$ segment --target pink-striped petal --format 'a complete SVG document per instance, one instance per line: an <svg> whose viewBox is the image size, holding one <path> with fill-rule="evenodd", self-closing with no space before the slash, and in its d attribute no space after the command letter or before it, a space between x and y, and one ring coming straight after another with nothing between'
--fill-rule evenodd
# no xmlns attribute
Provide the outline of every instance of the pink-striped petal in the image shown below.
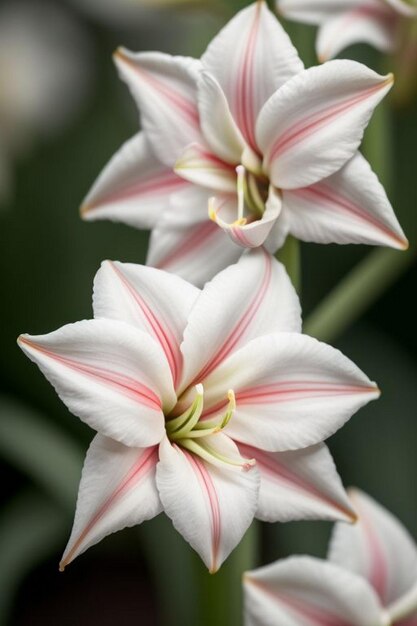
<svg viewBox="0 0 417 626"><path fill-rule="evenodd" d="M36 363L72 413L76 415L97 431L128 446L141 447L158 444L164 434L164 411L168 412L177 403L168 364L159 345L148 335L125 323L112 320L97 319L78 322L63 327L49 334L37 336L23 335L19 338L19 345L29 358Z"/></svg>
<svg viewBox="0 0 417 626"><path fill-rule="evenodd" d="M198 100L202 132L206 140L210 146L214 154L227 163L237 166L241 162L241 158L246 146L244 139L233 118L225 95L221 87L214 77L209 72L203 71L198 84Z"/></svg>
<svg viewBox="0 0 417 626"><path fill-rule="evenodd" d="M238 447L243 457L255 459L261 476L261 483L256 517L264 521L273 522L284 522L296 520L317 519L341 520L351 522L356 520L355 512L344 489L330 452L323 443L300 450L274 453L264 451L239 443Z"/></svg>
<svg viewBox="0 0 417 626"><path fill-rule="evenodd" d="M351 45L361 42L369 43L378 49L385 52L392 50L395 44L395 35L398 22L397 15L386 3L379 0L368 0L345 12L331 17L323 23L319 30L316 45L317 54L320 61L324 62L334 57L341 51Z"/></svg>
<svg viewBox="0 0 417 626"><path fill-rule="evenodd" d="M300 556L287 559L246 573L244 580L246 626L387 626L386 617L380 607L376 595L364 579L333 564L310 557Z"/></svg>
<svg viewBox="0 0 417 626"><path fill-rule="evenodd" d="M173 446L167 439L160 443L160 461L157 467L156 481L161 500L166 513L171 519L175 527L197 552L211 573L215 573L240 541L253 519L256 509L259 486L259 475L256 466L247 471L240 469L221 469L207 462L174 444ZM211 437L210 445L214 447L219 446L220 453L225 454L225 447L229 455L236 456L238 452L233 442L220 433Z"/></svg>
<svg viewBox="0 0 417 626"><path fill-rule="evenodd" d="M89 448L84 465L79 490L75 518L70 538L60 564L61 571L79 555L111 533L140 523L156 516L162 509L155 482L155 470L158 459L158 447L142 448L127 447L101 435L96 435Z"/></svg>
<svg viewBox="0 0 417 626"><path fill-rule="evenodd" d="M160 344L170 368L175 387L181 374L182 364L182 355L180 351L180 345L189 314L199 294L199 290L187 282L176 276L153 268L137 265L106 261L102 265L95 278L93 304L95 318L115 319L126 322L147 333Z"/></svg>
<svg viewBox="0 0 417 626"><path fill-rule="evenodd" d="M218 410L218 403L224 395L224 389L234 389L237 407L233 417L226 428L227 434L235 440L268 451L296 450L320 443L339 429L358 409L379 396L379 391L363 372L339 351L306 335L282 332L258 337L225 360L204 382L206 412ZM200 303L201 296L191 314L192 316Z"/></svg>
<svg viewBox="0 0 417 626"><path fill-rule="evenodd" d="M133 53L120 48L115 55L115 61L121 77L128 85L134 98L140 109L142 126L155 154L161 162L171 168L186 146L201 139L197 101L197 83L201 67L200 62L194 59L158 53Z"/></svg>
<svg viewBox="0 0 417 626"><path fill-rule="evenodd" d="M220 192L231 193L235 192L236 188L236 172L235 168L221 159L212 152L208 146L194 143L189 145L180 156L175 165L175 172L185 180L200 186Z"/></svg>
<svg viewBox="0 0 417 626"><path fill-rule="evenodd" d="M272 96L261 111L257 125L257 138L264 155L264 165L270 175L271 182L280 189L293 189L311 185L337 172L356 152L374 108L389 90L393 82L392 75L380 76L362 64L345 60L334 60L320 66L308 69L291 79Z"/></svg>
<svg viewBox="0 0 417 626"><path fill-rule="evenodd" d="M335 527L329 551L329 559L343 567L359 574L369 581L386 607L396 602L417 586L417 547L411 536L398 520L389 512L366 494L356 489L348 491L354 507L358 514L358 521L352 528L339 524ZM415 598L413 610L417 609L417 591L414 591Z"/></svg>
<svg viewBox="0 0 417 626"><path fill-rule="evenodd" d="M202 286L224 268L236 262L242 253L241 248L232 243L226 235L208 217L208 208L209 192L196 187L192 190L177 196L173 199L171 205L165 212L152 233L148 253L147 264L177 274L186 280L198 286Z"/></svg>
<svg viewBox="0 0 417 626"><path fill-rule="evenodd" d="M282 330L300 331L301 326L300 307L297 295L283 266L261 248L244 254L236 265L228 267L205 286L192 310L184 334L184 341L181 347L184 358L184 370L181 388L185 388L195 382L203 381L222 364L227 357L253 338ZM221 390L221 397L224 398L228 388Z"/></svg>
<svg viewBox="0 0 417 626"><path fill-rule="evenodd" d="M273 93L290 78L302 70L303 66L289 38L275 17L268 9L264 1L260 0L239 12L212 41L202 59L203 64L218 80L226 96L233 116L246 141L253 150L258 150L255 134L255 125L258 114L264 104Z"/></svg>
<svg viewBox="0 0 417 626"><path fill-rule="evenodd" d="M242 221L236 219L237 215L237 199L236 195L228 202L229 206L229 212L233 217L231 222L227 222L222 216L226 207L220 198L215 199L210 210L210 217L230 238L236 244L244 248L257 248L263 245L269 236L280 215L282 207L282 198L280 193L271 186L264 213L260 219L245 219Z"/></svg>
<svg viewBox="0 0 417 626"><path fill-rule="evenodd" d="M283 192L283 201L289 221L289 229L294 236L304 241L313 241L319 243L364 243L378 245L384 245L405 250L408 246L408 242L398 222L385 192L377 177L372 171L369 164L358 152L341 170L332 176L312 186Z"/></svg>
<svg viewBox="0 0 417 626"><path fill-rule="evenodd" d="M285 18L303 23L319 25L331 17L345 12L358 7L363 4L364 0L277 0L277 7L279 14L283 15ZM381 0L374 0L376 4Z"/></svg>
<svg viewBox="0 0 417 626"><path fill-rule="evenodd" d="M140 133L125 143L105 167L85 199L81 208L82 217L89 221L108 219L118 222L122 222L137 228L153 228L162 212L166 207L172 194L187 188L189 184L160 162L154 155L143 133Z"/></svg>

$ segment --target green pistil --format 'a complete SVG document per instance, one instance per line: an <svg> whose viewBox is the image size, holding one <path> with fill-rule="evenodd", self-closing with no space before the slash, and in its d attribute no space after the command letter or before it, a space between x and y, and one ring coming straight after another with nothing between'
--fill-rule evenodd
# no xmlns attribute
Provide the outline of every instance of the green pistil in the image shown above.
<svg viewBox="0 0 417 626"><path fill-rule="evenodd" d="M199 422L203 409L204 403L204 399L203 395L204 391L202 385L196 385L196 396L191 406L181 415L165 423L168 436L171 440L177 440L189 436L190 433Z"/></svg>

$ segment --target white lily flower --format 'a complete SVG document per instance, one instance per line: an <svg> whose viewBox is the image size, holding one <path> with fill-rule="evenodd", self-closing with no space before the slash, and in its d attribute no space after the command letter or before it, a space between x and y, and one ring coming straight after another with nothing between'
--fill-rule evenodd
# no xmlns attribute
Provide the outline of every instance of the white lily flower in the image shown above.
<svg viewBox="0 0 417 626"><path fill-rule="evenodd" d="M334 57L345 48L356 43L365 42L384 52L391 52L396 49L400 42L402 22L406 19L417 18L417 6L414 0L409 1L403 0L277 0L277 7L279 12L288 19L319 26L316 47L318 57L323 62Z"/></svg>
<svg viewBox="0 0 417 626"><path fill-rule="evenodd" d="M20 336L18 345L40 368L70 410L98 432L88 452L81 481L74 526L61 567L108 534L151 518L163 510L213 573L240 541L254 517L269 521L312 518L352 520L355 516L324 440L344 424L356 410L379 395L378 389L353 363L336 350L302 334L299 301L283 266L261 249L242 256L239 262L220 273L201 291L172 274L152 268L106 261L96 275L93 298L95 319L68 325L45 336Z"/></svg>
<svg viewBox="0 0 417 626"><path fill-rule="evenodd" d="M273 253L283 244L288 232L302 240L329 243L363 242L405 248L407 243L383 188L367 162L357 151L373 109L391 87L392 76L381 76L361 64L350 61L335 61L305 70L287 35L264 1L260 0L237 14L213 40L200 61L155 52L135 54L121 49L114 55L121 77L126 81L140 109L143 132L125 144L105 168L85 200L82 210L84 218L90 220L107 218L153 229L147 263L174 272L201 285L221 268L237 260L243 247L257 247L264 244Z"/></svg>
<svg viewBox="0 0 417 626"><path fill-rule="evenodd" d="M344 626L417 626L417 546L407 531L393 515L363 492L356 490L349 490L351 501L358 514L358 521L353 525L336 524L330 546L328 561L303 556L286 559L248 573L245 579L246 609L246 626L253 626Z"/></svg>

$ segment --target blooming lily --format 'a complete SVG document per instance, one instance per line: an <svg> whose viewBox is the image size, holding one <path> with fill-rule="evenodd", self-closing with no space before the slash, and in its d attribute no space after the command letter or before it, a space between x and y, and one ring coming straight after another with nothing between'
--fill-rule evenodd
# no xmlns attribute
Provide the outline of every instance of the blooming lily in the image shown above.
<svg viewBox="0 0 417 626"><path fill-rule="evenodd" d="M245 580L246 606L246 626L265 626L275 624L282 626L417 626L417 547L410 535L394 516L364 493L356 490L350 490L351 501L358 514L358 521L352 526L336 524L330 545L328 561L307 557L293 557L248 573Z"/></svg>
<svg viewBox="0 0 417 626"><path fill-rule="evenodd" d="M301 333L299 300L282 265L261 249L243 255L239 262L218 274L202 291L174 275L153 268L106 261L97 274L94 286L94 319L71 324L49 334L39 336L21 335L18 345L37 364L70 410L98 432L88 452L82 475L73 530L60 568L111 532L142 522L163 510L213 573L243 537L254 516L265 521L317 518L352 520L355 515L323 440L343 425L357 409L380 394L376 386L340 352Z"/></svg>
<svg viewBox="0 0 417 626"><path fill-rule="evenodd" d="M335 56L346 47L361 42L369 43L383 52L391 52L400 45L401 31L401 25L404 20L417 17L417 7L415 3L404 0L324 0L277 0L277 8L283 16L296 21L312 24L320 26L316 44L317 55L321 61L325 61Z"/></svg>
<svg viewBox="0 0 417 626"><path fill-rule="evenodd" d="M336 61L305 70L287 35L264 1L260 0L237 14L213 40L200 61L156 52L135 54L123 49L116 51L115 60L121 76L127 83L140 109L143 131L126 143L105 168L85 200L81 211L86 220L109 218L143 228L153 228L147 263L176 273L199 285L225 266L236 261L244 248L264 245L273 253L283 244L288 232L305 241L381 244L399 248L407 248L407 242L381 185L367 162L357 151L373 109L392 86L392 76L381 76L361 64L351 61Z"/></svg>

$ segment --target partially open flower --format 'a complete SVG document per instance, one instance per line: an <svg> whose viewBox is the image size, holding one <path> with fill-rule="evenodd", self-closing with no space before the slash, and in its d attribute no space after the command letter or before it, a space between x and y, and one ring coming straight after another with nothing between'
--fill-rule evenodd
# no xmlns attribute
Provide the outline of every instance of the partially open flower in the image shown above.
<svg viewBox="0 0 417 626"><path fill-rule="evenodd" d="M319 25L319 30L316 45L318 57L323 62L335 56L345 48L353 44L361 42L369 43L378 49L385 52L392 52L400 45L402 34L402 23L406 20L417 18L417 5L414 0L325 0L277 0L277 6L280 13L286 17L300 22Z"/></svg>
<svg viewBox="0 0 417 626"><path fill-rule="evenodd" d="M213 573L240 541L254 516L267 521L313 518L352 520L355 515L345 493L328 450L321 442L343 425L358 408L380 395L376 386L340 352L301 333L299 301L282 265L260 249L244 255L239 262L217 275L202 291L172 274L152 268L105 261L96 277L94 289L94 319L68 325L47 335L19 337L20 347L41 369L70 410L98 432L88 451L81 482L74 525L61 567L108 534L151 518L163 510Z"/></svg>
<svg viewBox="0 0 417 626"><path fill-rule="evenodd" d="M248 573L245 578L246 608L246 626L271 626L275 623L284 626L415 626L417 622L417 548L414 541L402 525L385 509L365 494L355 489L350 491L351 500L358 514L358 521L352 526L337 524L334 531L327 561L304 556L290 558Z"/></svg>

